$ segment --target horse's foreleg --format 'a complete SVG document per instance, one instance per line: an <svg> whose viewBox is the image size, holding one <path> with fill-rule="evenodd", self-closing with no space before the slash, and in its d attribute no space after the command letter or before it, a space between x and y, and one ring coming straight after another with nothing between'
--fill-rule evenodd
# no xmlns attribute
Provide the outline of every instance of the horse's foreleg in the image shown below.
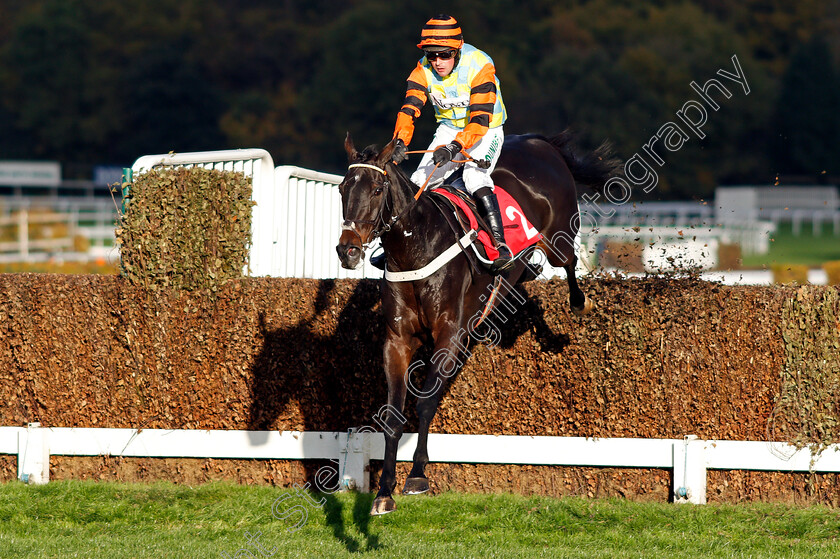
<svg viewBox="0 0 840 559"><path fill-rule="evenodd" d="M579 316L583 316L589 314L594 308L594 302L585 295L578 285L575 270L577 261L577 257L573 256L571 262L563 267L567 273L567 280L569 288L569 301L573 313Z"/></svg>
<svg viewBox="0 0 840 559"><path fill-rule="evenodd" d="M417 413L418 417L418 442L413 459L413 465L403 489L404 494L419 494L429 491L429 483L425 473L425 468L429 461L428 452L428 437L430 425L437 410L441 399L450 380L462 367L466 359L461 340L456 339L455 328L451 329L452 338L443 337L436 346L422 392L418 393ZM464 344L469 340L463 340Z"/></svg>
<svg viewBox="0 0 840 559"><path fill-rule="evenodd" d="M397 508L392 496L396 484L396 459L398 443L403 432L405 419L403 413L406 393L405 374L408 369L415 347L399 339L388 338L385 343L384 352L384 366L387 378L388 388L388 402L387 415L384 419L385 450L382 473L379 482L379 490L372 506L371 515L385 514L393 511Z"/></svg>

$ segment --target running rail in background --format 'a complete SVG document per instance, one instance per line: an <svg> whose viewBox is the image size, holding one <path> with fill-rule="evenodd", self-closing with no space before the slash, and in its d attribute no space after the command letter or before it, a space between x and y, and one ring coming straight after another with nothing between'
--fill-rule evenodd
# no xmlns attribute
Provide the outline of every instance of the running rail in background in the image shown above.
<svg viewBox="0 0 840 559"><path fill-rule="evenodd" d="M275 208L272 213L274 222L272 227L276 240L277 253L273 261L272 276L322 279L341 278L382 278L383 272L370 265L368 257L363 260L363 266L358 270L347 270L341 267L335 248L340 237L343 218L338 184L343 180L342 176L319 172L292 166L278 166L275 171ZM379 245L378 239L367 252L366 257Z"/></svg>
<svg viewBox="0 0 840 559"><path fill-rule="evenodd" d="M593 438L545 436L514 436L430 434L428 444L430 461L442 463L512 464L673 469L672 493L675 502L706 504L706 469L796 472L840 472L840 445L831 445L815 458L807 448L799 450L783 442L700 440L691 435L681 439ZM353 429L343 432L298 432L282 431L119 429L95 428L45 428L34 422L27 427L0 427L0 453L18 456L18 478L27 483L42 484L49 482L49 455L172 458L338 460L337 471L342 473L342 485L365 492L370 490L368 468L370 460L382 460L384 453L384 434ZM411 462L417 440L417 433L406 433L401 439L397 456L398 461Z"/></svg>

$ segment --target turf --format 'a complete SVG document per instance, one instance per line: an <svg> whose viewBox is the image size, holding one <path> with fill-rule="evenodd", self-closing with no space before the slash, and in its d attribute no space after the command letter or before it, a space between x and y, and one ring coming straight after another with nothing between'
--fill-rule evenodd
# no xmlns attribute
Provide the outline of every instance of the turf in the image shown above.
<svg viewBox="0 0 840 559"><path fill-rule="evenodd" d="M507 495L469 495L450 493L437 496L397 497L398 512L373 519L368 515L372 494L315 495L268 487L247 487L220 483L191 487L160 483L151 485L64 481L33 488L14 481L0 486L0 557L159 558L232 557L479 557L573 557L577 558L668 557L831 557L840 555L840 511L823 507L801 508L777 505L694 506L573 498L558 499Z"/></svg>
<svg viewBox="0 0 840 559"><path fill-rule="evenodd" d="M769 267L773 264L799 264L817 267L828 261L840 260L840 236L833 235L833 228L831 224L823 224L820 234L815 236L810 223L804 223L799 236L793 235L791 223L781 223L775 233L772 233L769 254L744 256L742 265L746 268L754 268Z"/></svg>

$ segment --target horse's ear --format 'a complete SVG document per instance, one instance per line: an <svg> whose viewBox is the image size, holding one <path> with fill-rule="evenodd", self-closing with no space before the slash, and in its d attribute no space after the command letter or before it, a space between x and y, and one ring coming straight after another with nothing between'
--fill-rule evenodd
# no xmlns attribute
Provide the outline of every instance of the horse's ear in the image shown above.
<svg viewBox="0 0 840 559"><path fill-rule="evenodd" d="M353 161L359 159L359 154L356 150L353 141L348 130L345 140L344 146L348 156L348 161L352 162Z"/></svg>
<svg viewBox="0 0 840 559"><path fill-rule="evenodd" d="M396 144L397 138L395 137L382 149L377 157L377 162L380 167L384 167L387 163L391 162L392 157Z"/></svg>

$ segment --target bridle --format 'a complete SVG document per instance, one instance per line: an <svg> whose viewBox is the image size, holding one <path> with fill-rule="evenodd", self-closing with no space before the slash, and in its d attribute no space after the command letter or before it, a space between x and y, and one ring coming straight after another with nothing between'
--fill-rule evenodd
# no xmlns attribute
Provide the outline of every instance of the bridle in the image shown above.
<svg viewBox="0 0 840 559"><path fill-rule="evenodd" d="M411 203L398 214L394 215L386 222L382 217L384 211L387 205L388 198L391 193L391 188L392 184L387 171L379 166L363 163L356 163L348 166L348 170L355 168L363 168L373 170L382 174L386 178L381 185L383 192L383 196L377 216L373 220L351 219L345 219L341 229L352 231L359 239L361 244L363 240L355 225L356 223L365 224L374 224L379 223L382 225L373 230L370 240L366 244L362 243L362 248L367 249L372 242L392 229L393 225L414 205Z"/></svg>
<svg viewBox="0 0 840 559"><path fill-rule="evenodd" d="M359 242L362 243L362 237L356 229L356 223L364 223L372 225L376 223L381 223L381 226L374 229L369 240L366 244L362 244L362 248L367 249L371 243L389 231L417 202L417 200L426 188L425 184L414 196L413 200L399 213L393 216L386 222L382 217L382 213L387 205L388 197L391 193L391 180L388 176L388 171L380 167L366 163L353 163L346 168L349 169L369 169L381 173L386 178L382 183L382 188L383 192L382 201L379 206L379 212L373 220L355 219L345 219L341 227L343 230L351 231L359 238ZM434 170L429 175L430 179L434 172ZM434 169L437 170L437 164Z"/></svg>
<svg viewBox="0 0 840 559"><path fill-rule="evenodd" d="M436 164L424 183L413 197L412 201L398 214L393 215L387 224L382 218L382 214L387 204L387 199L392 184L387 171L381 167L366 163L349 164L348 169L361 168L373 170L382 174L385 178L382 184L384 195L377 215L373 220L345 219L342 225L342 229L351 231L358 237L363 249L367 249L371 243L389 231L398 220L410 210L424 192L432 177L441 164ZM380 228L375 228L368 243L362 243L363 240L355 225L356 223L367 224L374 224L378 222L382 224ZM461 164L474 160L479 166L484 167L485 163L489 166L489 162L478 161L466 154L462 154L466 158L452 161ZM433 150L420 150L406 152L409 154L429 152Z"/></svg>

